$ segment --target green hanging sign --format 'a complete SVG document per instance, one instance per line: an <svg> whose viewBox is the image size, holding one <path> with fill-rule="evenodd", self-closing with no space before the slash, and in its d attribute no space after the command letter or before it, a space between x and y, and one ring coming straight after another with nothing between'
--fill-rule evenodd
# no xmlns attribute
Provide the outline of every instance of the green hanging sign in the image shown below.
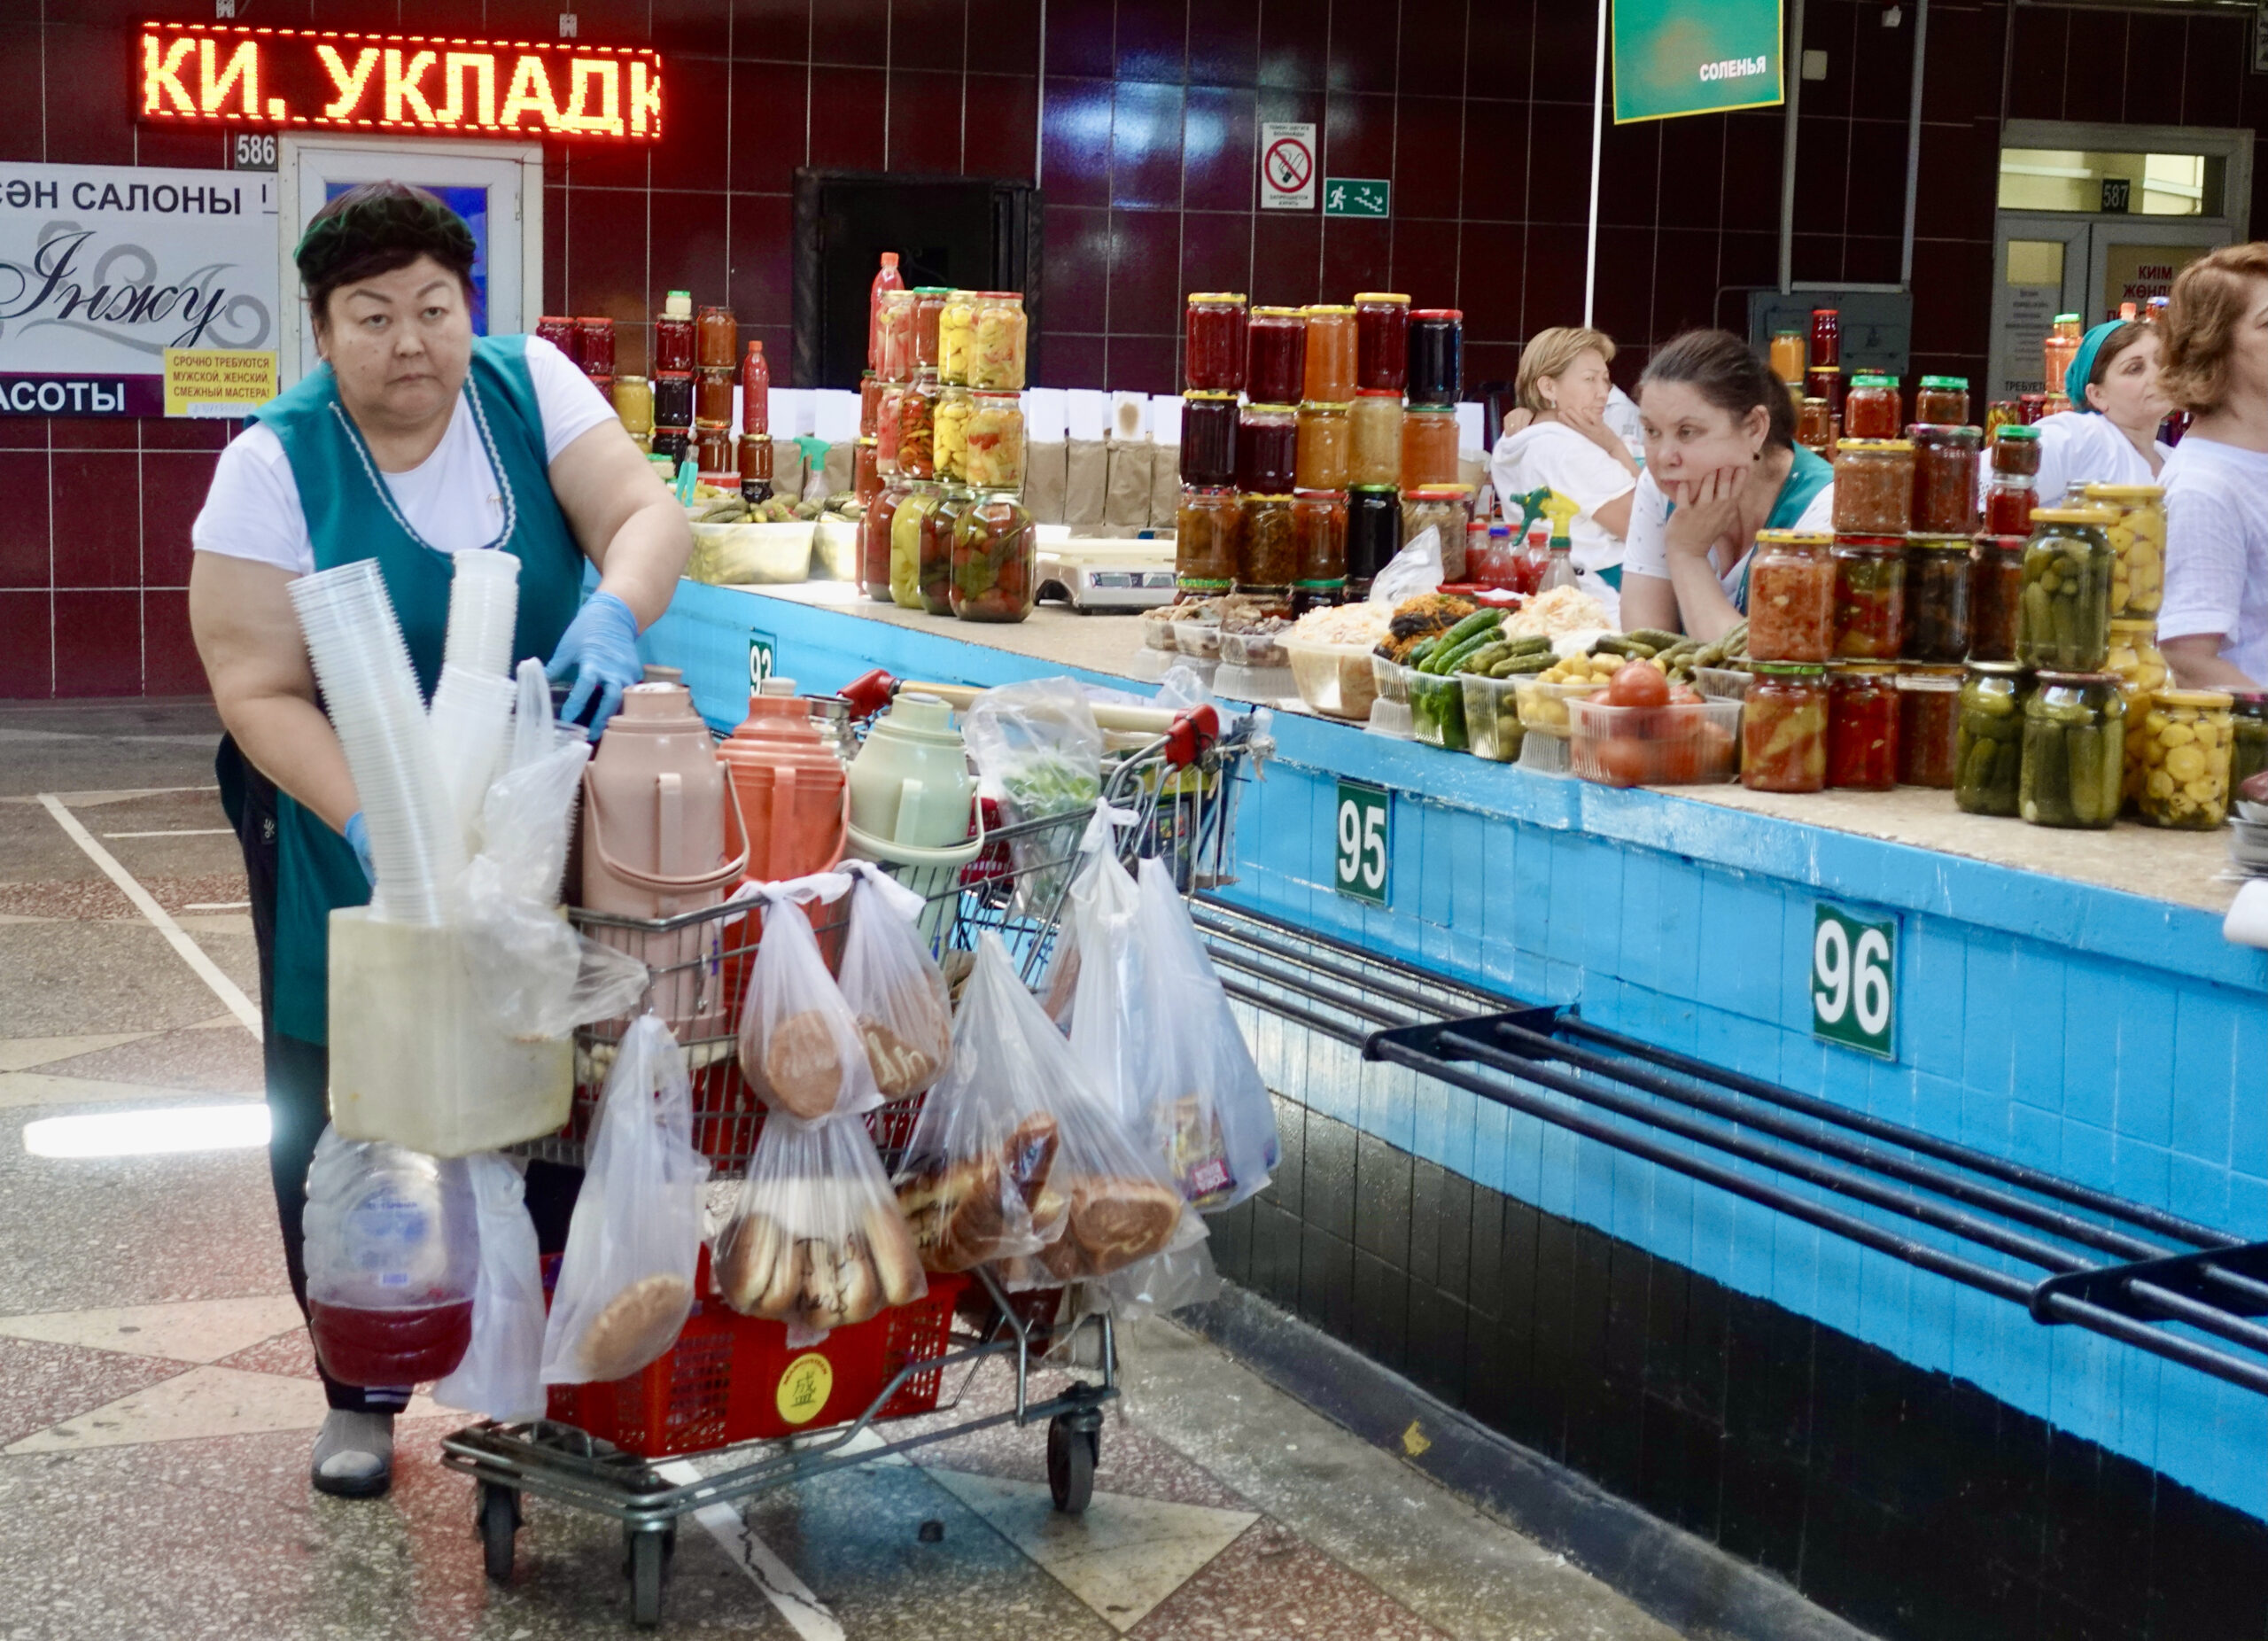
<svg viewBox="0 0 2268 1641"><path fill-rule="evenodd" d="M1613 116L1617 124L1783 104L1784 100L1782 0L1613 0L1612 13Z"/></svg>

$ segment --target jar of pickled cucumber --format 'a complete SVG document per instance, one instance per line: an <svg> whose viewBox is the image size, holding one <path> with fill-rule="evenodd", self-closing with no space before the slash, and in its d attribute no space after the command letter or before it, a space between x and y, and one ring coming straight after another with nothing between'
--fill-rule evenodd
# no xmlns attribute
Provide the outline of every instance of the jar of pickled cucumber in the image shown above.
<svg viewBox="0 0 2268 1641"><path fill-rule="evenodd" d="M2111 589L2116 558L2106 532L2114 517L2105 508L2066 507L2036 509L2024 557L2023 588L2019 611L2016 657L2030 666L2069 672L2093 672L2102 667L2108 655Z"/></svg>
<svg viewBox="0 0 2268 1641"><path fill-rule="evenodd" d="M1957 732L1955 793L1958 808L1969 813L2014 817L2018 812L2023 698L2028 687L2026 670L2013 662L1971 662L1961 687Z"/></svg>
<svg viewBox="0 0 2268 1641"><path fill-rule="evenodd" d="M2115 674L2099 672L2042 671L2023 708L2018 813L2026 822L2047 827L2099 829L2110 827L2118 813L2124 767L2125 703Z"/></svg>
<svg viewBox="0 0 2268 1641"><path fill-rule="evenodd" d="M2154 616L2162 606L2167 533L2163 486L2088 484L2084 492L2087 504L2109 509L2115 517L2105 532L2115 554L2111 610L2112 616Z"/></svg>
<svg viewBox="0 0 2268 1641"><path fill-rule="evenodd" d="M2233 735L2232 696L2216 690L2161 689L2149 697L2144 715L2145 772L2140 799L2140 818L2151 824L2172 828L2211 830L2225 819L2229 802Z"/></svg>
<svg viewBox="0 0 2268 1641"><path fill-rule="evenodd" d="M2166 662L2155 645L2155 624L2148 620L2114 619L2109 624L2109 649L2103 670L2118 675L2126 701L2126 755L2123 787L2126 810L2134 813L2139 803L2145 766L2144 703L2148 696L2167 685L2170 677Z"/></svg>
<svg viewBox="0 0 2268 1641"><path fill-rule="evenodd" d="M905 486L906 493L895 509L890 525L889 589L891 601L899 607L913 610L921 609L920 583L921 555L924 517L943 500L943 487L933 483L908 481Z"/></svg>
<svg viewBox="0 0 2268 1641"><path fill-rule="evenodd" d="M2229 785L2232 803L2242 795L2241 789L2246 779L2268 768L2268 690L2243 689L2230 692L2233 697L2232 717L2233 736Z"/></svg>

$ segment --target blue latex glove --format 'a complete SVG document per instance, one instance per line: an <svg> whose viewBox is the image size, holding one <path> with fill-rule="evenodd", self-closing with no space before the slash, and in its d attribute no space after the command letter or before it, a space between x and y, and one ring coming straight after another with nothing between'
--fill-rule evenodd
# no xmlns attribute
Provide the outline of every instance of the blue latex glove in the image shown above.
<svg viewBox="0 0 2268 1641"><path fill-rule="evenodd" d="M377 876L367 824L362 812L357 810L346 821L344 830L344 836L352 848L368 880L375 887Z"/></svg>
<svg viewBox="0 0 2268 1641"><path fill-rule="evenodd" d="M623 690L642 681L644 667L637 651L638 623L633 611L617 596L600 590L585 603L568 627L546 670L554 684L573 678L572 688L558 716L563 722L582 722L584 711L595 695L599 705L588 722L594 737L619 707Z"/></svg>

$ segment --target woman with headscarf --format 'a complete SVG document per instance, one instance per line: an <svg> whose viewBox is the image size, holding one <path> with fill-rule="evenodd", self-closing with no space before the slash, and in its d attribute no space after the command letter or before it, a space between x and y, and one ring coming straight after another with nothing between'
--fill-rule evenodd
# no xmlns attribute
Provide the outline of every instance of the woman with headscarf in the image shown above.
<svg viewBox="0 0 2268 1641"><path fill-rule="evenodd" d="M447 205L426 191L388 181L354 187L318 211L295 251L322 364L260 410L222 454L191 538L190 624L226 730L216 773L245 852L260 968L272 1175L292 1288L306 1305L302 1220L309 1163L326 1121L328 920L331 910L369 903L373 869L361 797L320 696L287 588L297 577L365 559L377 562L423 689L431 694L440 668L454 554L507 550L520 560L514 659L547 658L555 681L572 680L567 718L590 705L594 731L643 673L635 641L667 606L692 545L685 516L587 377L547 341L473 334L473 235ZM409 1388L348 1386L324 1374L330 1411L315 1445L312 1481L318 1491L356 1497L384 1493L391 1481L392 1422ZM527 1202L540 1233L562 1239L576 1174L531 1163ZM599 572L595 594L583 597L586 563Z"/></svg>
<svg viewBox="0 0 2268 1641"><path fill-rule="evenodd" d="M2072 484L2154 485L2171 447L2156 440L2157 430L2173 407L2159 380L2163 339L2155 325L2137 321L2113 321L2093 326L2084 337L2062 384L2072 408L2039 421L2040 466L2035 486L2039 506L2056 505Z"/></svg>
<svg viewBox="0 0 2268 1641"><path fill-rule="evenodd" d="M1552 327L1533 337L1521 352L1516 385L1518 405L1492 456L1492 478L1499 501L1548 487L1572 500L1580 509L1570 522L1571 560L1580 588L1602 603L1612 623L1619 607L1623 548L1640 468L1628 448L1604 420L1613 386L1608 368L1616 348L1609 337L1588 327Z"/></svg>

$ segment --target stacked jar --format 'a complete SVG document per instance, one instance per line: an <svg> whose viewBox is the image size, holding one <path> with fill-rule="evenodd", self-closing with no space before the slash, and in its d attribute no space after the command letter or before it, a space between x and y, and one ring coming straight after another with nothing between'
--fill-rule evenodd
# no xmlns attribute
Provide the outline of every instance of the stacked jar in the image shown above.
<svg viewBox="0 0 2268 1641"><path fill-rule="evenodd" d="M1260 306L1250 310L1247 331L1246 398L1237 429L1236 486L1241 497L1236 560L1237 586L1267 595L1288 595L1297 564L1292 534L1292 494L1298 483L1300 436L1307 373L1307 322L1303 309Z"/></svg>
<svg viewBox="0 0 2268 1641"><path fill-rule="evenodd" d="M868 354L873 387L861 384L861 432L864 436L871 401L875 471L882 490L861 515L860 582L868 598L919 610L921 529L922 519L940 498L935 467L935 384L923 393L913 393L916 371L914 338L918 294L913 288L878 289L871 303ZM906 411L910 393L917 420L913 444L917 467L906 463Z"/></svg>
<svg viewBox="0 0 2268 1641"><path fill-rule="evenodd" d="M1347 566L1348 596L1365 597L1371 581L1398 553L1402 543L1404 395L1408 382L1410 299L1405 293L1358 292L1354 299L1355 326L1355 395L1349 408Z"/></svg>
<svg viewBox="0 0 2268 1641"><path fill-rule="evenodd" d="M673 291L667 292L663 311L654 321L654 345L650 375L653 406L652 455L666 456L674 470L693 449L695 401L695 371L697 354L696 326L689 292Z"/></svg>
<svg viewBox="0 0 2268 1641"><path fill-rule="evenodd" d="M1036 606L1038 580L1037 528L1021 500L1026 464L1026 428L1021 396L1027 384L1029 328L1019 292L949 292L940 313L952 313L951 361L967 381L967 415L955 432L955 455L966 488L966 501L955 515L950 548L949 610L959 619L984 623L1021 623ZM967 340L959 339L965 311Z"/></svg>
<svg viewBox="0 0 2268 1641"><path fill-rule="evenodd" d="M1457 485L1457 404L1462 390L1462 312L1455 309L1411 309L1409 315L1405 393L1408 401L1402 421L1401 484L1406 499L1425 491L1429 502L1439 500L1443 491ZM1440 542L1445 582L1461 582L1466 578L1464 520L1448 517L1441 522ZM1423 522L1413 527L1405 504L1403 527L1406 539L1424 527ZM1469 493L1464 513L1470 517Z"/></svg>
<svg viewBox="0 0 2268 1641"><path fill-rule="evenodd" d="M1293 603L1302 609L1341 602L1347 591L1346 532L1358 360L1357 308L1351 305L1317 304L1306 307L1302 395L1297 413L1292 531L1293 541Z"/></svg>
<svg viewBox="0 0 2268 1641"><path fill-rule="evenodd" d="M734 314L729 307L702 306L695 318L695 336L694 429L701 482L730 490L742 485L742 468L734 446L734 394L741 362L738 328Z"/></svg>
<svg viewBox="0 0 2268 1641"><path fill-rule="evenodd" d="M1179 451L1180 496L1176 520L1177 583L1185 595L1213 595L1229 592L1234 586L1239 510L1237 487L1240 403L1247 366L1249 303L1243 293L1199 292L1187 296L1184 322L1184 390Z"/></svg>

